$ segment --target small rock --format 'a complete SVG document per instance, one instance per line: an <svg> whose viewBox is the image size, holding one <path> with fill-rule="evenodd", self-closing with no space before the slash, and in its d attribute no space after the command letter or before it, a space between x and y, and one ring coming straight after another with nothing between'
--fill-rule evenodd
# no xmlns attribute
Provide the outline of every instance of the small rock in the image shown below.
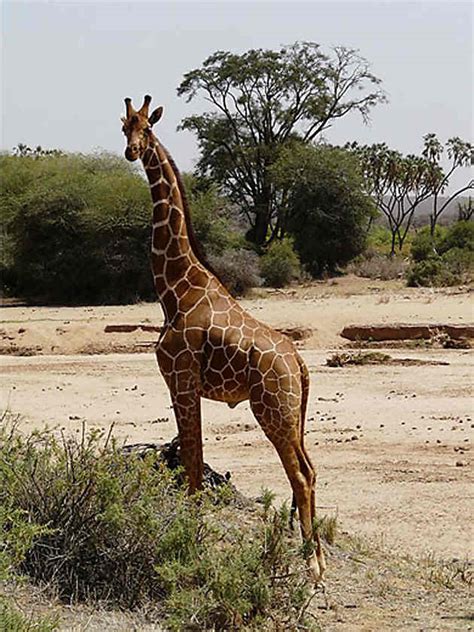
<svg viewBox="0 0 474 632"><path fill-rule="evenodd" d="M467 463L464 461L459 460L455 462L456 467L463 467L467 466Z"/></svg>

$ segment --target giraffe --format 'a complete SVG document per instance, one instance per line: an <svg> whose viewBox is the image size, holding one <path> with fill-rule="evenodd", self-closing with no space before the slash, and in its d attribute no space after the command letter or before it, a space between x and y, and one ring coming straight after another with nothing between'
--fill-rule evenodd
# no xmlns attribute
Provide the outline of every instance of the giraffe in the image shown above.
<svg viewBox="0 0 474 632"><path fill-rule="evenodd" d="M318 534L313 535L313 522L315 515L315 470L304 444L304 425L309 389L309 372L290 339L249 315L223 286L207 266L193 232L181 177L173 159L154 134L151 127L161 119L163 111L161 106L149 114L150 97L146 95L141 109L135 110L129 97L125 99L126 115L122 120L127 143L125 158L132 162L140 158L148 178L153 205L151 265L156 290L164 315L164 325L155 349L159 368L169 389L178 429L181 454L190 493L201 487L203 472L203 452L201 418L201 398L225 402L232 407L248 399L251 409L260 426L277 451L291 486L298 511L302 537L306 545L306 562L309 573L316 584L320 581L326 567L323 549Z"/></svg>

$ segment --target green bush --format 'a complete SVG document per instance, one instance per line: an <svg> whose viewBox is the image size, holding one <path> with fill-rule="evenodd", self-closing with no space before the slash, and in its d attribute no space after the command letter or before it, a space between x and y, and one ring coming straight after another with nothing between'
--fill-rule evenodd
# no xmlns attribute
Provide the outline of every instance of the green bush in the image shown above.
<svg viewBox="0 0 474 632"><path fill-rule="evenodd" d="M284 240L272 242L266 253L261 257L260 264L260 268L264 281L265 285L272 287L283 287L299 276L300 270L299 258L294 250L292 241L288 239L282 239Z"/></svg>
<svg viewBox="0 0 474 632"><path fill-rule="evenodd" d="M412 287L425 286L438 286L438 287L454 285L460 282L460 278L451 271L441 257L432 257L432 258L422 261L416 263L410 267L407 273L407 285Z"/></svg>
<svg viewBox="0 0 474 632"><path fill-rule="evenodd" d="M70 304L116 302L120 303L154 297L154 291L147 263L149 255L151 207L146 183L125 161L107 154L92 155L1 156L2 189L0 203L4 251L2 255L2 265L5 275L6 291L31 300L39 300L46 303L65 303Z"/></svg>
<svg viewBox="0 0 474 632"><path fill-rule="evenodd" d="M440 243L438 251L441 255L454 248L471 252L474 251L474 221L463 220L456 222L450 226Z"/></svg>
<svg viewBox="0 0 474 632"><path fill-rule="evenodd" d="M193 498L177 486L176 478L152 455L127 455L100 433L83 434L79 440L58 439L51 430L22 437L3 425L0 429L0 506L10 512L10 522L1 524L0 539L16 571L47 587L69 603L85 600L123 608L152 604L161 625L168 630L295 629L302 625L309 595L301 552L293 544L287 533L288 513L286 506L277 512L267 503L258 515L236 504L229 507L229 492L203 492ZM20 537L19 555L15 554L16 537L4 537L14 531L17 519L23 525L25 519L38 530L25 549Z"/></svg>
<svg viewBox="0 0 474 632"><path fill-rule="evenodd" d="M464 275L468 275L473 270L474 264L474 251L472 250L454 247L442 254L441 258L443 262L453 274L462 280Z"/></svg>
<svg viewBox="0 0 474 632"><path fill-rule="evenodd" d="M411 256L414 261L417 262L423 261L439 254L440 245L443 241L447 233L447 228L440 226L436 226L434 236L431 235L430 228L429 226L425 226L418 230L413 238L411 245Z"/></svg>
<svg viewBox="0 0 474 632"><path fill-rule="evenodd" d="M448 286L470 281L474 268L474 221L460 221L453 224L448 228L436 227L434 238L430 234L428 226L418 232L412 243L412 256L415 263L409 268L407 275L407 285L412 286Z"/></svg>
<svg viewBox="0 0 474 632"><path fill-rule="evenodd" d="M193 228L199 243L207 256L220 256L225 251L242 247L243 236L232 227L227 208L227 200L219 194L216 186L206 178L196 176L192 174L186 173L182 176L190 209Z"/></svg>
<svg viewBox="0 0 474 632"><path fill-rule="evenodd" d="M360 170L359 161L348 151L342 148L326 145L310 146L299 143L293 143L282 152L279 159L272 169L273 178L277 184L287 189L288 193L286 230L294 239L294 246L302 263L311 275L320 276L327 272L335 272L339 266L345 265L365 249L367 228L370 218L375 216L376 211L372 200L365 190L365 183Z"/></svg>
<svg viewBox="0 0 474 632"><path fill-rule="evenodd" d="M0 271L2 279L3 293L45 303L79 304L122 303L155 299L155 292L149 265L151 230L151 205L149 187L138 171L121 158L103 153L95 155L68 155L27 152L21 155L0 155L2 190L0 196ZM205 254L219 256L229 250L242 247L242 236L232 227L227 213L225 200L206 179L184 174L184 182L188 197L194 230Z"/></svg>
<svg viewBox="0 0 474 632"><path fill-rule="evenodd" d="M3 632L53 632L59 628L58 624L54 619L47 617L40 617L26 616L16 608L10 600L0 597L0 630Z"/></svg>

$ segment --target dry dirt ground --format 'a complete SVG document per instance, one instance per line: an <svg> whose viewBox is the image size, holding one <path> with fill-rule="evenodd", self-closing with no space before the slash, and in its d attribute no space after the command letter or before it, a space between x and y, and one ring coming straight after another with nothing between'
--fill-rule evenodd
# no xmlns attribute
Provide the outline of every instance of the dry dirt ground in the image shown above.
<svg viewBox="0 0 474 632"><path fill-rule="evenodd" d="M335 595L336 610L317 614L324 630L420 630L471 629L464 580L460 589L447 587L443 570L434 571L428 556L464 568L473 548L473 495L472 446L474 419L471 395L472 351L433 348L425 345L387 350L391 357L419 359L421 364L328 367L325 360L346 342L338 335L343 326L353 323L473 323L471 294L464 287L450 292L403 288L398 282L382 283L351 278L283 292L262 292L242 303L257 317L276 326L310 327L313 333L300 348L311 373L311 390L305 440L318 470L318 505L321 514L336 515L341 528L371 546L377 565L333 552L327 580L329 593ZM161 315L157 304L122 307L47 308L4 307L0 327L3 348L0 408L20 415L23 430L55 425L69 433L78 433L84 422L91 428L109 428L113 423L115 436L127 442L166 441L176 433L168 395L149 344L157 337L150 331L104 334L106 324L161 324ZM246 402L232 410L223 404L203 401L205 460L219 472L230 471L235 485L245 494L256 497L264 487L272 489L281 501L290 499L289 488L275 452L256 424ZM420 594L419 572L442 578ZM124 629L117 623L103 624L103 629Z"/></svg>

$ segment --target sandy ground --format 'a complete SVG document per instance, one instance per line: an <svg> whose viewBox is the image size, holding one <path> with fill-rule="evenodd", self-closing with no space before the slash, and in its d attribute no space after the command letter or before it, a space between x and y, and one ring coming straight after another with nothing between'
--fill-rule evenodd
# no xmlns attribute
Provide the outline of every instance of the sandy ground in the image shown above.
<svg viewBox="0 0 474 632"><path fill-rule="evenodd" d="M242 305L257 318L276 327L298 326L311 329L312 335L305 343L305 347L311 349L325 349L343 346L346 341L339 335L344 326L351 324L386 323L433 323L468 324L474 321L471 294L464 288L453 288L448 291L423 288L405 288L400 281L382 282L348 276L328 282L323 282L288 290L256 290L252 298L241 300ZM77 354L140 352L156 340L157 334L139 329L131 333L103 333L106 325L135 324L161 326L162 314L157 302L123 307L117 306L67 308L61 307L3 307L0 317L0 353L11 353L24 355Z"/></svg>
<svg viewBox="0 0 474 632"><path fill-rule="evenodd" d="M377 539L395 550L419 554L431 551L441 558L463 558L472 553L472 469L473 409L471 397L472 352L421 348L389 350L393 358L417 358L425 363L418 366L353 366L331 369L324 364L331 351L345 343L338 333L348 323L428 322L471 323L473 306L468 292L460 289L447 293L402 288L399 284L345 279L284 292L268 292L242 302L255 316L276 326L295 325L314 329L302 352L312 377L306 441L318 471L318 504L322 513L336 514L344 529ZM115 436L126 442L164 441L172 438L176 432L168 394L152 353L86 355L94 350L130 349L157 338L155 333L145 332L104 334L104 326L111 323L161 323L159 306L152 304L123 307L46 308L4 307L0 329L7 344L41 347L40 355L1 356L0 408L20 415L24 430L50 425L78 434L84 422L91 428L109 428L113 423ZM225 404L203 401L205 459L216 471L230 471L237 487L246 494L257 495L263 487L270 487L282 501L290 497L289 487L276 455L254 420L246 402L231 410Z"/></svg>

